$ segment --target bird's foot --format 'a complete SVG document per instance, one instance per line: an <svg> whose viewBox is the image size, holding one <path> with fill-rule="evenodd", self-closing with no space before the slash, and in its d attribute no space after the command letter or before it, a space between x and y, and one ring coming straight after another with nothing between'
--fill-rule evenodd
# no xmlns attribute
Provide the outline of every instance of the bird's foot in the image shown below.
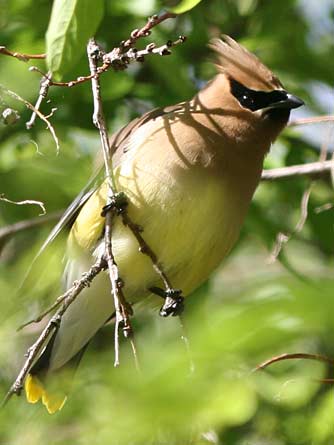
<svg viewBox="0 0 334 445"><path fill-rule="evenodd" d="M184 309L184 298L180 289L170 289L164 290L160 288L156 287L152 287L148 289L153 293L165 299L165 301L159 312L160 316L165 317L170 316L168 315L176 316L180 315Z"/></svg>
<svg viewBox="0 0 334 445"><path fill-rule="evenodd" d="M102 208L101 215L103 217L105 217L108 212L115 209L117 214L120 214L124 212L128 204L128 201L125 193L123 192L118 192L113 195L110 199L110 201L107 205Z"/></svg>

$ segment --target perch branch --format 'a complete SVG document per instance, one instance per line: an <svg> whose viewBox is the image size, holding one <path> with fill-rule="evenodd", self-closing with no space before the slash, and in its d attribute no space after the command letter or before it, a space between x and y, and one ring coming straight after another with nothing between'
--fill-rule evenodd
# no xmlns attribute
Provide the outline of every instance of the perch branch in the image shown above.
<svg viewBox="0 0 334 445"><path fill-rule="evenodd" d="M179 315L183 309L183 302L182 291L178 289L174 289L157 256L150 246L146 242L141 233L143 230L140 226L134 223L125 210L121 215L123 222L131 231L135 237L139 245L139 251L143 254L148 256L151 260L153 268L163 283L165 289L163 290L154 287L149 289L152 292L157 294L165 299L164 303L160 311L160 315L164 316L173 315Z"/></svg>
<svg viewBox="0 0 334 445"><path fill-rule="evenodd" d="M92 90L94 102L93 122L99 131L102 148L103 150L104 162L108 187L107 201L104 210L103 216L105 216L105 250L104 254L108 267L110 281L112 294L114 301L116 319L115 322L115 358L114 365L118 366L120 362L119 359L119 328L121 324L124 334L127 338L132 334L132 330L130 320L130 305L127 304L122 289L123 283L119 276L118 268L112 250L112 225L113 219L118 210L116 199L117 196L116 187L111 164L111 150L102 104L100 83L97 75L97 66L100 50L94 39L90 39L87 46L87 52L92 79Z"/></svg>

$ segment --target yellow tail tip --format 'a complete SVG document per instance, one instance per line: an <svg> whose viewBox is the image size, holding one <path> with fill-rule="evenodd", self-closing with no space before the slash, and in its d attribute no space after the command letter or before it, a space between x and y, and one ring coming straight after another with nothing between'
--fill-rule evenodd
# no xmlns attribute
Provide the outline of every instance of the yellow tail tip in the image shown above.
<svg viewBox="0 0 334 445"><path fill-rule="evenodd" d="M30 403L37 403L42 398L42 402L50 414L54 414L56 411L61 410L65 403L67 398L66 396L54 393L48 393L45 389L41 381L35 376L28 374L25 383L25 390L27 401Z"/></svg>
<svg viewBox="0 0 334 445"><path fill-rule="evenodd" d="M65 403L67 398L67 396L60 395L56 394L49 394L45 392L44 393L42 397L42 401L47 410L49 414L53 414L58 411L61 410Z"/></svg>
<svg viewBox="0 0 334 445"><path fill-rule="evenodd" d="M43 385L41 383L38 378L30 374L29 373L25 381L25 390L27 401L30 403L36 403L42 398L44 391Z"/></svg>

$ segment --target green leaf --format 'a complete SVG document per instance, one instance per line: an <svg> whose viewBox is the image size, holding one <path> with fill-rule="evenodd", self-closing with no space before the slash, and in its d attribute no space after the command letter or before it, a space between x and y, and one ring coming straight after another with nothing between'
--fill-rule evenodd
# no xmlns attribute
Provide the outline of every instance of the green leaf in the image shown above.
<svg viewBox="0 0 334 445"><path fill-rule="evenodd" d="M179 4L172 8L168 8L170 12L177 14L181 14L186 12L192 9L198 4L199 4L201 0L181 0Z"/></svg>
<svg viewBox="0 0 334 445"><path fill-rule="evenodd" d="M46 36L47 62L49 70L58 78L75 65L84 52L89 38L93 36L101 21L104 10L104 0L94 0L94 7L89 0L54 0L51 16Z"/></svg>

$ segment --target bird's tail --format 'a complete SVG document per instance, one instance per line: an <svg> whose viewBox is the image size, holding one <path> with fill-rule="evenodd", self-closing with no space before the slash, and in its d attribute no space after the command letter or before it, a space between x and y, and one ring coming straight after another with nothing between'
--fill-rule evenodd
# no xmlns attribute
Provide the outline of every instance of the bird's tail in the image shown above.
<svg viewBox="0 0 334 445"><path fill-rule="evenodd" d="M66 401L69 392L71 388L75 372L86 349L88 343L68 362L62 367L49 373L49 363L56 332L48 344L39 358L30 370L26 378L24 386L26 397L28 402L33 404L41 401L51 415L62 409Z"/></svg>
<svg viewBox="0 0 334 445"><path fill-rule="evenodd" d="M49 413L53 414L57 411L61 410L65 403L68 396L61 391L55 392L48 390L46 385L40 380L38 376L31 373L29 373L25 381L25 390L27 401L30 403L37 403L40 399L46 408Z"/></svg>

